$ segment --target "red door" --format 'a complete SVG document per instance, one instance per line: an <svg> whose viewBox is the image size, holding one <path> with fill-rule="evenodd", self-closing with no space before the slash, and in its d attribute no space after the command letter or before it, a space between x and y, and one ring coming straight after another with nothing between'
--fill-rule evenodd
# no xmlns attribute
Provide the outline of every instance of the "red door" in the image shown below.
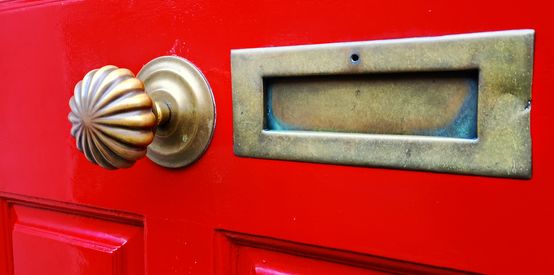
<svg viewBox="0 0 554 275"><path fill-rule="evenodd" d="M553 274L554 222L554 177L548 174L554 149L551 145L553 109L548 106L554 99L549 87L554 86L554 30L548 1L490 1L486 2L404 1L202 1L8 1L0 4L0 126L0 274L392 274L439 273ZM536 33L531 121L533 171L530 180L248 158L236 156L233 151L233 116L230 53L233 49L429 36L513 29L534 29ZM217 124L211 144L200 160L183 169L166 169L144 158L128 169L107 170L90 163L76 147L67 117L74 86L89 70L111 64L136 72L153 57L175 54L194 62L210 83L217 108Z"/></svg>

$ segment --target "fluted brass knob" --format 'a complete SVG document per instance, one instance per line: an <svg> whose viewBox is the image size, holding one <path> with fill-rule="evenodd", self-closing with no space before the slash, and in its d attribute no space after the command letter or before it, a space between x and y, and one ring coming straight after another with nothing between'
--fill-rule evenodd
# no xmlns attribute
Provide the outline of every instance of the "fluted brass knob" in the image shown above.
<svg viewBox="0 0 554 275"><path fill-rule="evenodd" d="M90 71L75 87L74 94L70 101L71 112L68 117L72 124L71 133L76 139L77 148L82 151L88 160L107 169L127 168L131 166L140 158L146 155L155 162L166 167L181 167L190 164L202 154L210 142L215 124L215 107L212 94L207 82L198 69L184 58L166 56L155 59L145 65L136 78L130 70L110 65Z"/></svg>

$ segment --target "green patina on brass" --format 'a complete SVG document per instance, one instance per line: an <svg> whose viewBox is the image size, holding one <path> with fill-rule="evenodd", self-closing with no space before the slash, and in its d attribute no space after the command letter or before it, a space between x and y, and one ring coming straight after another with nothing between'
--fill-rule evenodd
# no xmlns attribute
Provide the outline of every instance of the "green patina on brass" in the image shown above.
<svg viewBox="0 0 554 275"><path fill-rule="evenodd" d="M531 142L529 124L534 35L534 30L507 31L406 39L236 50L232 50L233 108L235 153L240 156L434 171L506 177L531 178Z"/></svg>
<svg viewBox="0 0 554 275"><path fill-rule="evenodd" d="M324 131L350 133L385 134L435 136L473 139L477 138L477 93L478 71L461 71L459 72L439 72L392 74L378 74L362 75L272 78L264 79L265 87L265 130L273 130Z"/></svg>

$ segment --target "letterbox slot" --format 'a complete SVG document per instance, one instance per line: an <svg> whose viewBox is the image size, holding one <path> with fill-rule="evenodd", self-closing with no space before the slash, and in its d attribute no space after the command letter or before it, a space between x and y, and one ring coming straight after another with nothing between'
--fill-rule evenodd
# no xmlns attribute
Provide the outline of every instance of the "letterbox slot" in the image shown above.
<svg viewBox="0 0 554 275"><path fill-rule="evenodd" d="M346 75L309 76L264 78L264 129L272 131L311 131L353 133L399 135L432 136L471 139L477 138L477 114L478 70L465 70L461 71L424 72Z"/></svg>

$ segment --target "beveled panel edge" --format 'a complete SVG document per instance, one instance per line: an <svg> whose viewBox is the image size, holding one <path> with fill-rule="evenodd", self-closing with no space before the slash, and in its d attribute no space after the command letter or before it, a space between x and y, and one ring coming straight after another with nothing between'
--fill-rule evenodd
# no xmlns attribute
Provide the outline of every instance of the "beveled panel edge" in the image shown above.
<svg viewBox="0 0 554 275"><path fill-rule="evenodd" d="M0 202L5 202L8 208L14 205L16 205L40 209L47 211L52 211L71 215L75 215L108 221L136 226L140 227L144 227L145 219L143 215L126 211L113 209L103 208L95 206L79 203L62 201L7 192L0 191Z"/></svg>
<svg viewBox="0 0 554 275"><path fill-rule="evenodd" d="M249 157L394 168L515 178L530 178L532 173L530 123L530 111L534 37L534 30L513 30L444 36L344 43L233 50L231 54L233 101L234 149L236 155ZM263 127L264 120L263 77L404 72L467 70L465 69L479 69L478 98L478 139L470 141L450 138L440 138L416 136L396 136L323 132L265 131ZM360 56L359 62L351 62L350 57L354 52Z"/></svg>
<svg viewBox="0 0 554 275"><path fill-rule="evenodd" d="M249 234L219 229L215 231L215 251L217 252L216 263L216 270L215 274L236 274L233 269L236 265L235 259L237 259L240 252L239 247L249 247L303 258L320 260L326 262L345 265L359 268L371 271L383 272L389 274L459 274L481 274L472 271L462 270L447 267L437 266L386 257L341 249L280 239L272 237Z"/></svg>

